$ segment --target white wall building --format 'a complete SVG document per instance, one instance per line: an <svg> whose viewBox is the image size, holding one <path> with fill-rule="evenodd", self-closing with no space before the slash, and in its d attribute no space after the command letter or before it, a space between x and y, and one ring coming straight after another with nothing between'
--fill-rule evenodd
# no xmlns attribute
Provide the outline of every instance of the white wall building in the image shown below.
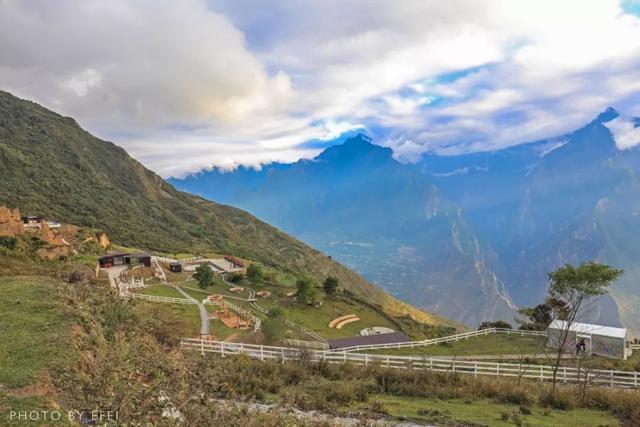
<svg viewBox="0 0 640 427"><path fill-rule="evenodd" d="M595 355L620 359L626 359L631 353L629 346L627 334L627 330L623 328L611 327L599 325L573 322L570 326L564 346L566 352L576 352L576 343L584 342L586 355ZM562 320L555 320L548 326L548 336L547 347L558 349L562 343L567 326L567 322Z"/></svg>

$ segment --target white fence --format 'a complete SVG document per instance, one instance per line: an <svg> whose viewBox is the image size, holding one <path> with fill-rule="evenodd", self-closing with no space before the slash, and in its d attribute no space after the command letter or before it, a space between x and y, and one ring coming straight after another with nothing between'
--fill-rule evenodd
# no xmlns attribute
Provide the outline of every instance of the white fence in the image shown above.
<svg viewBox="0 0 640 427"><path fill-rule="evenodd" d="M502 328L488 328L454 335L419 341L414 341L398 343L376 344L364 345L333 349L334 352L354 352L366 350L394 349L397 348L411 348L420 347L471 338L471 337L484 336L496 333L503 333L512 335L529 336L538 336L547 337L546 331L538 331L518 330Z"/></svg>
<svg viewBox="0 0 640 427"><path fill-rule="evenodd" d="M323 351L271 346L265 346L248 344L185 338L181 344L183 348L208 353L213 353L228 356L242 354L262 360L274 359L283 363L288 360L299 360L304 353L314 361L323 361L331 363L351 363L359 365L376 365L380 367L466 374L475 376L516 377L544 381L553 380L553 370L552 366L495 362L465 361L414 356L399 356ZM640 385L640 372L605 370L588 370L569 367L560 367L557 373L557 381L563 383L580 382L613 387L636 388Z"/></svg>
<svg viewBox="0 0 640 427"><path fill-rule="evenodd" d="M171 303L195 305L199 303L195 300L183 298L167 297L163 296L149 295L137 293L129 292L127 288L123 293L123 297L128 298L140 299L153 302Z"/></svg>
<svg viewBox="0 0 640 427"><path fill-rule="evenodd" d="M290 346L300 348L307 348L319 350L328 350L329 346L326 342L318 341L311 341L292 339L285 339L281 342L286 346Z"/></svg>
<svg viewBox="0 0 640 427"><path fill-rule="evenodd" d="M160 256L153 256L152 258L158 261L158 262L167 263L176 263L174 262L182 263L186 263L195 262L200 260L204 258L202 257L194 257L182 259L177 259Z"/></svg>

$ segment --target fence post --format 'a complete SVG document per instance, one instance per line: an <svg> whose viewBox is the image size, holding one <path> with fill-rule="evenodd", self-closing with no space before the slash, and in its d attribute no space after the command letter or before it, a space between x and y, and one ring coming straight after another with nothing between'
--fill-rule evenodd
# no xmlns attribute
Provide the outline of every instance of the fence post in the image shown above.
<svg viewBox="0 0 640 427"><path fill-rule="evenodd" d="M260 346L260 360L263 361L264 361L264 347L262 346Z"/></svg>
<svg viewBox="0 0 640 427"><path fill-rule="evenodd" d="M388 355L386 358L387 368L391 367L390 366L390 359Z"/></svg>
<svg viewBox="0 0 640 427"><path fill-rule="evenodd" d="M614 381L613 370L610 370L610 386L613 387L614 383Z"/></svg>
<svg viewBox="0 0 640 427"><path fill-rule="evenodd" d="M478 367L477 369L478 362L476 361L474 361L474 377L477 377L478 373Z"/></svg>
<svg viewBox="0 0 640 427"><path fill-rule="evenodd" d="M224 349L225 343L223 342L221 342L221 357L225 357L225 354Z"/></svg>
<svg viewBox="0 0 640 427"><path fill-rule="evenodd" d="M566 383L567 381L567 371L566 367L563 367L563 375L564 381L562 382ZM578 379L579 381L579 378Z"/></svg>
<svg viewBox="0 0 640 427"><path fill-rule="evenodd" d="M540 381L543 381L544 379L543 367L544 366L540 365Z"/></svg>
<svg viewBox="0 0 640 427"><path fill-rule="evenodd" d="M638 372L636 372L638 371L634 372L634 385L637 389L638 385Z"/></svg>
<svg viewBox="0 0 640 427"><path fill-rule="evenodd" d="M201 344L201 355L204 356L204 342L201 338L200 342Z"/></svg>

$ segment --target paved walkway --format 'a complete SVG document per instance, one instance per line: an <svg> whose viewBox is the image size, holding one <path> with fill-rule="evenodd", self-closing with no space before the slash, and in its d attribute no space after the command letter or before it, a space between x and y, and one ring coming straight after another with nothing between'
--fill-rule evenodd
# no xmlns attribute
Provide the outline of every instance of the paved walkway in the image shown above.
<svg viewBox="0 0 640 427"><path fill-rule="evenodd" d="M117 280L116 279L120 277L120 276L127 268L127 266L116 266L104 269L107 272L110 284L114 289L118 290Z"/></svg>
<svg viewBox="0 0 640 427"><path fill-rule="evenodd" d="M205 306L201 302L197 300L187 293L180 287L176 286L176 290L180 293L186 298L197 302L199 308L201 321L201 332L200 330L201 335L210 335L209 314Z"/></svg>

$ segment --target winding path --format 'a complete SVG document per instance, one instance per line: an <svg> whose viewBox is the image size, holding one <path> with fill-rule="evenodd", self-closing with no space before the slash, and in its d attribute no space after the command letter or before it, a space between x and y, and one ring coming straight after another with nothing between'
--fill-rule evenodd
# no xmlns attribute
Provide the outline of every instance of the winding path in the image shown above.
<svg viewBox="0 0 640 427"><path fill-rule="evenodd" d="M187 293L181 288L175 285L176 290L180 293L186 298L197 302L199 308L201 321L201 329L200 331L201 335L210 335L209 313L206 308L202 302L197 300Z"/></svg>

